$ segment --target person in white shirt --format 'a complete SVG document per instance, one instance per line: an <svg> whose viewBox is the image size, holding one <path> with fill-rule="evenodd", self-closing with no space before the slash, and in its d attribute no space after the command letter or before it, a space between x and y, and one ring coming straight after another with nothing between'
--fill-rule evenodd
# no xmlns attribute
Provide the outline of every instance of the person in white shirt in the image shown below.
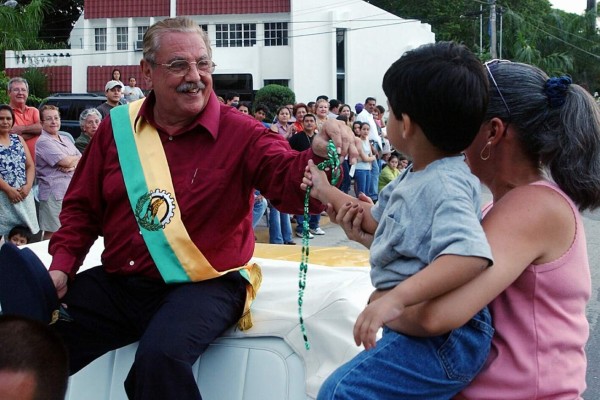
<svg viewBox="0 0 600 400"><path fill-rule="evenodd" d="M129 77L129 86L124 86L123 91L125 102L129 103L134 101L145 97L145 96L141 89L136 86L136 77Z"/></svg>
<svg viewBox="0 0 600 400"><path fill-rule="evenodd" d="M363 110L356 116L356 121L367 122L370 127L368 140L375 146L376 150L381 151L382 147L382 140L378 132L377 125L372 115L377 103L376 99L372 97L367 97L365 101ZM378 184L381 167L381 161L378 156L378 159L372 163L371 174L371 184L366 194L374 201L377 201L378 197Z"/></svg>

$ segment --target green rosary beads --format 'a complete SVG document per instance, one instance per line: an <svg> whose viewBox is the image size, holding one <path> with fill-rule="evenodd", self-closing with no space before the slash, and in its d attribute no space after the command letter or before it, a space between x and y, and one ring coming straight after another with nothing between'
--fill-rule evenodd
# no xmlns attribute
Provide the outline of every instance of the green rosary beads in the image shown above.
<svg viewBox="0 0 600 400"><path fill-rule="evenodd" d="M310 350L310 345L308 339L304 322L302 310L304 293L306 287L306 283L309 253L309 207L311 186L308 186L306 192L304 202L304 215L302 241L301 259L299 271L298 309L300 326L304 341L306 350ZM341 174L339 157L336 150L335 144L330 140L327 147L327 153L328 159L318 164L317 166L319 170L324 170L329 167L332 171L332 176L331 181L333 185L337 184Z"/></svg>

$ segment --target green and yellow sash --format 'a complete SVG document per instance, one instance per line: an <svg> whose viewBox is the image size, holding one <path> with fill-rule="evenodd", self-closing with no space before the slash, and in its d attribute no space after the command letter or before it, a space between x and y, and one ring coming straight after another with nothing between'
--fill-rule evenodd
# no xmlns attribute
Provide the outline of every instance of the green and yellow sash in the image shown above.
<svg viewBox="0 0 600 400"><path fill-rule="evenodd" d="M177 201L169 167L159 135L155 128L141 118L135 123L144 98L126 105L113 108L110 113L116 146L129 200L142 234L151 256L166 283L195 282L215 278L233 271L239 271L248 282L246 302L243 316L238 325L242 330L249 329L252 325L250 314L250 306L256 295L262 279L259 266L255 264L240 267L221 272L214 269L210 263L190 238L181 218L181 213Z"/></svg>

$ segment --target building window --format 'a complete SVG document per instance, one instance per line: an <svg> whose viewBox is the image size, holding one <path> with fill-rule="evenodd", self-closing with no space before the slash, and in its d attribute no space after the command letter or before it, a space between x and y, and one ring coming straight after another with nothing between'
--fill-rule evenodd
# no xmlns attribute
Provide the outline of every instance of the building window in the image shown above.
<svg viewBox="0 0 600 400"><path fill-rule="evenodd" d="M205 32L208 33L208 25L206 24L199 24L200 28Z"/></svg>
<svg viewBox="0 0 600 400"><path fill-rule="evenodd" d="M139 41L143 41L144 36L149 27L147 26L141 26L137 27L137 40Z"/></svg>
<svg viewBox="0 0 600 400"><path fill-rule="evenodd" d="M95 28L95 50L98 51L106 51L107 35L107 29L105 28Z"/></svg>
<svg viewBox="0 0 600 400"><path fill-rule="evenodd" d="M216 24L216 47L250 47L256 45L256 24Z"/></svg>
<svg viewBox="0 0 600 400"><path fill-rule="evenodd" d="M265 41L265 46L288 46L288 22L278 22L276 23L265 23L264 27Z"/></svg>
<svg viewBox="0 0 600 400"><path fill-rule="evenodd" d="M116 28L117 38L117 50L128 50L128 28L126 27L118 27Z"/></svg>
<svg viewBox="0 0 600 400"><path fill-rule="evenodd" d="M265 79L264 82L264 86L271 85L269 84L274 84L286 87L289 87L289 80L287 79Z"/></svg>
<svg viewBox="0 0 600 400"><path fill-rule="evenodd" d="M134 50L137 51L142 51L143 49L143 38L147 30L148 30L148 26L140 26L138 27L137 28L137 35L136 40L134 43Z"/></svg>

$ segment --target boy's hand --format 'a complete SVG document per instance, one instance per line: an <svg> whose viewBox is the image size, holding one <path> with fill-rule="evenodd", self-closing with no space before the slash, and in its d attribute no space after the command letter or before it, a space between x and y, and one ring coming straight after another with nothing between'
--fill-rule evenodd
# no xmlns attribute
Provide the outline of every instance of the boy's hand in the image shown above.
<svg viewBox="0 0 600 400"><path fill-rule="evenodd" d="M355 342L359 347L362 343L367 351L376 346L376 337L378 330L384 326L384 324L401 316L404 310L404 305L400 303L391 295L385 295L380 298L371 302L359 316L354 327L354 336Z"/></svg>
<svg viewBox="0 0 600 400"><path fill-rule="evenodd" d="M324 189L331 186L328 180L326 173L323 171L319 170L312 160L309 160L305 172L301 188L306 191L308 187L311 187L311 191L310 193L311 197L316 198L326 204L327 200L323 198L324 194Z"/></svg>

